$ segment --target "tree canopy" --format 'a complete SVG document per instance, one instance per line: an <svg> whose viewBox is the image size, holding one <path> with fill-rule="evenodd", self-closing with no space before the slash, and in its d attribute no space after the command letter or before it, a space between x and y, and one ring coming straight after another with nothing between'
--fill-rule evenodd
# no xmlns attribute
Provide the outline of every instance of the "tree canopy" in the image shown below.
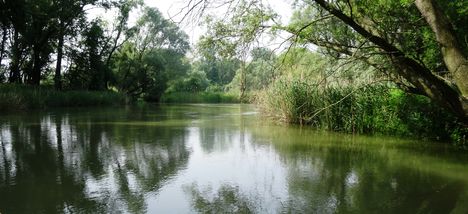
<svg viewBox="0 0 468 214"><path fill-rule="evenodd" d="M172 84L192 78L200 80L206 78L210 84L224 90L238 88L243 95L249 84L259 89L271 83L277 76L277 68L287 57L268 57L268 52L281 55L290 53L293 46L308 46L318 53L338 60L365 64L374 70L372 74L379 78L385 78L407 92L426 96L464 120L468 119L468 82L467 41L468 5L467 1L403 0L398 1L382 0L330 0L299 0L294 2L295 11L289 23L280 23L278 14L265 2L252 0L198 0L192 2L180 11L186 14L185 18L200 15L211 5L230 8L229 12L222 17L203 16L204 24L209 26L194 49L190 49L187 35L171 20L166 19L157 9L148 7L140 0L67 0L63 1L49 0L6 0L0 2L0 39L0 81L19 84L52 85L58 90L78 89L83 90L116 90L133 97L157 101ZM266 32L274 37L282 33L288 33L290 47L282 53L255 46ZM110 21L99 17L90 19L87 11L95 8L115 14ZM130 23L130 16L134 11L137 16L135 23ZM191 50L191 58L186 54Z"/></svg>
<svg viewBox="0 0 468 214"><path fill-rule="evenodd" d="M167 87L168 78L175 78L185 74L190 67L185 56L190 47L187 35L173 22L165 18L157 9L145 6L141 0L108 0L104 1L88 0L67 0L63 1L49 0L30 1L26 0L16 1L1 1L1 11L0 29L2 33L0 60L0 80L18 84L45 85L54 85L57 90L101 90L116 89L134 98L143 97L153 100L157 100ZM95 18L90 18L87 10L97 10L116 14L111 19ZM132 11L139 16L135 24L130 23L129 17Z"/></svg>
<svg viewBox="0 0 468 214"><path fill-rule="evenodd" d="M223 29L215 31L215 35L210 42L225 41L226 33L237 38L242 44L247 43L245 29L263 29L268 28L275 31L285 31L291 34L291 42L297 44L313 44L319 47L319 52L336 58L362 61L373 67L382 75L386 76L395 84L409 92L424 95L452 112L465 121L468 117L468 73L466 33L467 13L468 3L461 1L406 0L398 1L367 1L339 0L327 1L323 0L295 1L296 11L290 23L286 25L278 24L275 20L275 15L261 16L266 19L260 19L253 14L260 14L251 8L259 9L264 14L272 11L259 1L243 1L227 0L223 2L232 5L240 5L234 12L229 25L225 20L210 25ZM210 0L199 0L197 5L208 5L217 2ZM200 11L199 7L189 7L187 12ZM225 43L228 49L234 50L233 43Z"/></svg>

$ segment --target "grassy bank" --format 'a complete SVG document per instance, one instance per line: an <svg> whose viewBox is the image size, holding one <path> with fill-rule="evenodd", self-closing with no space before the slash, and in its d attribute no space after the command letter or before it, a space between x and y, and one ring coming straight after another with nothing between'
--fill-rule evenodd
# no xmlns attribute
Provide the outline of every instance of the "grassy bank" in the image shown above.
<svg viewBox="0 0 468 214"><path fill-rule="evenodd" d="M163 103L237 103L240 101L236 95L228 94L221 92L173 92L171 93L167 93L162 96L161 101Z"/></svg>
<svg viewBox="0 0 468 214"><path fill-rule="evenodd" d="M30 110L35 109L42 109L52 107L66 107L89 106L105 106L123 104L125 101L125 97L119 93L108 91L57 91L52 88L46 87L37 87L18 85L2 84L0 87L0 111Z"/></svg>
<svg viewBox="0 0 468 214"><path fill-rule="evenodd" d="M324 88L309 85L305 82L300 80L292 81L278 81L260 95L259 103L264 112L269 115L285 122L310 125L320 129L350 133L365 134L380 134L440 140L450 141L466 145L466 140L468 129L458 122L455 117L429 100L425 97L405 93L397 89L392 89L387 86L370 86L359 88L346 87L341 89L332 87Z"/></svg>

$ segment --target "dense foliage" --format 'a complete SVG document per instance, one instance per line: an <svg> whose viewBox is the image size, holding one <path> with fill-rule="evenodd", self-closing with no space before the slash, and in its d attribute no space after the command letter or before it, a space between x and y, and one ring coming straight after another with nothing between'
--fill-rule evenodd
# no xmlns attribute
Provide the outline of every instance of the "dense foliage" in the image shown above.
<svg viewBox="0 0 468 214"><path fill-rule="evenodd" d="M420 0L414 1L327 1L318 0L314 1L301 1L297 5L301 8L297 11L290 25L284 28L295 35L300 43L312 43L321 47L322 51L337 58L344 58L363 61L375 68L381 75L385 75L401 88L409 92L423 95L428 97L455 114L461 119L466 120L468 113L468 98L466 85L468 72L466 51L468 45L460 35L466 35L466 20L464 12L453 12L467 8L467 4L454 4L447 1ZM446 14L452 15L447 18Z"/></svg>
<svg viewBox="0 0 468 214"><path fill-rule="evenodd" d="M35 87L24 85L0 85L0 112L14 112L19 111L41 109L59 107L78 107L101 106L115 106L124 104L126 101L124 95L111 91L85 91L81 90L65 91L57 91L50 87L45 86Z"/></svg>
<svg viewBox="0 0 468 214"><path fill-rule="evenodd" d="M139 99L152 102L257 102L271 115L289 122L308 124L327 129L357 133L385 133L445 139L449 137L463 139L467 132L466 126L468 107L468 66L466 54L468 47L466 43L468 4L463 1L404 0L398 1L354 1L332 0L295 1L293 5L295 11L289 23L281 23L277 14L263 1L229 0L196 0L180 12L203 14L205 7L216 2L231 8L224 17L203 16L207 30L194 47L190 47L188 36L171 20L167 19L155 8L148 7L140 0L66 0L62 1L48 0L9 0L0 2L0 30L1 34L0 71L0 83L11 83L6 88L20 88L24 85L43 86L65 91L112 91L125 95L128 101ZM290 35L284 43L290 46L283 50L260 47L265 34L276 37L280 34ZM90 16L89 9L115 15L110 19ZM15 97L5 95L5 100ZM136 14L132 21L129 14Z"/></svg>
<svg viewBox="0 0 468 214"><path fill-rule="evenodd" d="M0 63L0 81L19 84L41 85L54 85L57 90L83 90L100 91L114 89L133 98L142 98L153 101L158 100L167 87L167 81L185 75L191 67L184 55L189 49L188 36L174 23L164 18L157 9L145 6L141 1L126 0L112 1L74 0L61 1L41 0L39 1L1 1L1 12L2 16L1 25L2 39ZM91 19L87 12L88 8L108 13L116 13L112 20L105 20L99 17ZM135 11L140 15L135 24L130 25L129 13Z"/></svg>

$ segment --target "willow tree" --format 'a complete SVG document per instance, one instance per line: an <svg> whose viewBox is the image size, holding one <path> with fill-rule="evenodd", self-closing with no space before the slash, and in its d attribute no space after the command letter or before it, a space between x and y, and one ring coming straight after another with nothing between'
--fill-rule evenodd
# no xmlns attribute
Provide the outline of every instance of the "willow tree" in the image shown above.
<svg viewBox="0 0 468 214"><path fill-rule="evenodd" d="M230 5L233 9L231 13L222 18L216 17L208 17L205 21L206 26L210 26L207 33L201 38L199 44L198 42L199 49L210 49L214 51L214 55L220 58L226 58L231 59L236 58L240 59L239 80L240 98L242 101L245 97L246 88L246 64L247 56L252 49L252 45L251 44L258 41L258 36L269 30L269 28L266 24L277 18L276 14L268 6L256 1L239 1L238 4Z"/></svg>
<svg viewBox="0 0 468 214"><path fill-rule="evenodd" d="M115 85L119 90L125 93L132 98L142 97L151 101L158 101L167 86L166 84L169 78L175 78L183 75L188 70L188 66L184 61L184 56L189 49L188 36L176 24L169 20L164 18L160 11L155 8L147 7L143 7L142 14L138 19L136 25L132 30L133 32L124 42L120 47L115 50L115 53L111 60L111 64L116 78Z"/></svg>
<svg viewBox="0 0 468 214"><path fill-rule="evenodd" d="M298 11L290 24L286 26L276 26L276 29L282 29L292 34L293 42L311 43L317 45L326 53L339 58L350 58L363 61L372 66L381 73L387 75L398 85L409 92L423 95L438 103L456 115L462 120L468 121L468 75L467 58L468 44L465 40L467 31L466 24L468 20L468 1L400 0L299 0L294 2ZM221 4L219 0L199 0L190 2L187 13L197 14L206 10L211 5ZM234 5L247 0L221 0L225 4ZM260 1L249 0L254 4Z"/></svg>
<svg viewBox="0 0 468 214"><path fill-rule="evenodd" d="M54 36L57 41L56 48L56 64L54 78L54 85L57 90L62 90L62 62L64 55L64 49L66 42L67 37L76 37L79 33L78 31L82 30L82 25L86 25L86 14L85 7L96 4L97 0L62 0L60 1L54 2L54 11L49 11L47 12L53 14L55 20L53 24L55 25Z"/></svg>
<svg viewBox="0 0 468 214"><path fill-rule="evenodd" d="M463 26L466 20L451 20L442 8L443 0L437 3L432 0L418 0L413 3L409 1L335 1L315 0L305 4L316 9L315 18L323 19L328 16L332 17L324 22L335 22L337 28L331 28L325 33L320 30L313 29L321 33L319 37L311 37L301 34L300 29L295 32L315 43L351 57L359 55L371 65L377 63L391 65L390 69L384 69L393 75L395 81L411 92L426 96L440 104L454 113L463 120L468 120L468 63L463 51L467 49L466 45L459 41L463 38L457 38L457 31L467 31ZM335 29L343 30L353 35L354 40L335 40L343 34ZM444 7L449 9L468 8L468 4L460 5L446 3ZM467 15L457 14L462 17ZM378 56L379 61L375 61Z"/></svg>

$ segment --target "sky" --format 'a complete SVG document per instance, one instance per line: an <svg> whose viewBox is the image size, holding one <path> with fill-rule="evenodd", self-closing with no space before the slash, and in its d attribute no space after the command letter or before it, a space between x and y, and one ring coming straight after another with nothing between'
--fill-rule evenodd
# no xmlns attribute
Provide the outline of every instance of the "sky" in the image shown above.
<svg viewBox="0 0 468 214"><path fill-rule="evenodd" d="M180 12L182 8L186 7L190 0L143 0L147 6L158 8L165 18L173 20L175 22L180 22L182 18ZM282 23L288 23L288 22L292 15L292 9L291 5L293 0L262 0L264 4L269 5L280 17ZM179 24L179 27L186 32L190 39L189 40L192 45L196 44L201 35L205 32L205 29L196 22L188 21L187 20ZM273 49L282 49L281 45L287 36L279 34L278 38L260 38L261 45ZM116 11L105 11L98 9L97 10L88 10L88 17L91 19L100 16L109 21L113 20L117 14ZM217 16L222 16L227 12L226 9L220 8L215 10L213 9L206 11L206 14ZM136 21L138 13L134 12L130 14L129 22L131 23Z"/></svg>
<svg viewBox="0 0 468 214"><path fill-rule="evenodd" d="M177 0L173 1L169 0L144 0L145 4L151 7L156 7L162 12L165 17L174 21L178 22L182 19L182 15L177 15L181 9L187 6L189 0ZM291 4L292 0L263 0L264 3L271 6L273 10L279 14L281 18L282 23L287 23L291 17L292 13ZM204 29L195 23L191 23L186 21L187 22L180 23L179 27L181 27L189 36L192 44L195 44L198 39L203 33ZM219 9L215 10L210 10L206 13L217 16L223 16L225 12L223 9Z"/></svg>

